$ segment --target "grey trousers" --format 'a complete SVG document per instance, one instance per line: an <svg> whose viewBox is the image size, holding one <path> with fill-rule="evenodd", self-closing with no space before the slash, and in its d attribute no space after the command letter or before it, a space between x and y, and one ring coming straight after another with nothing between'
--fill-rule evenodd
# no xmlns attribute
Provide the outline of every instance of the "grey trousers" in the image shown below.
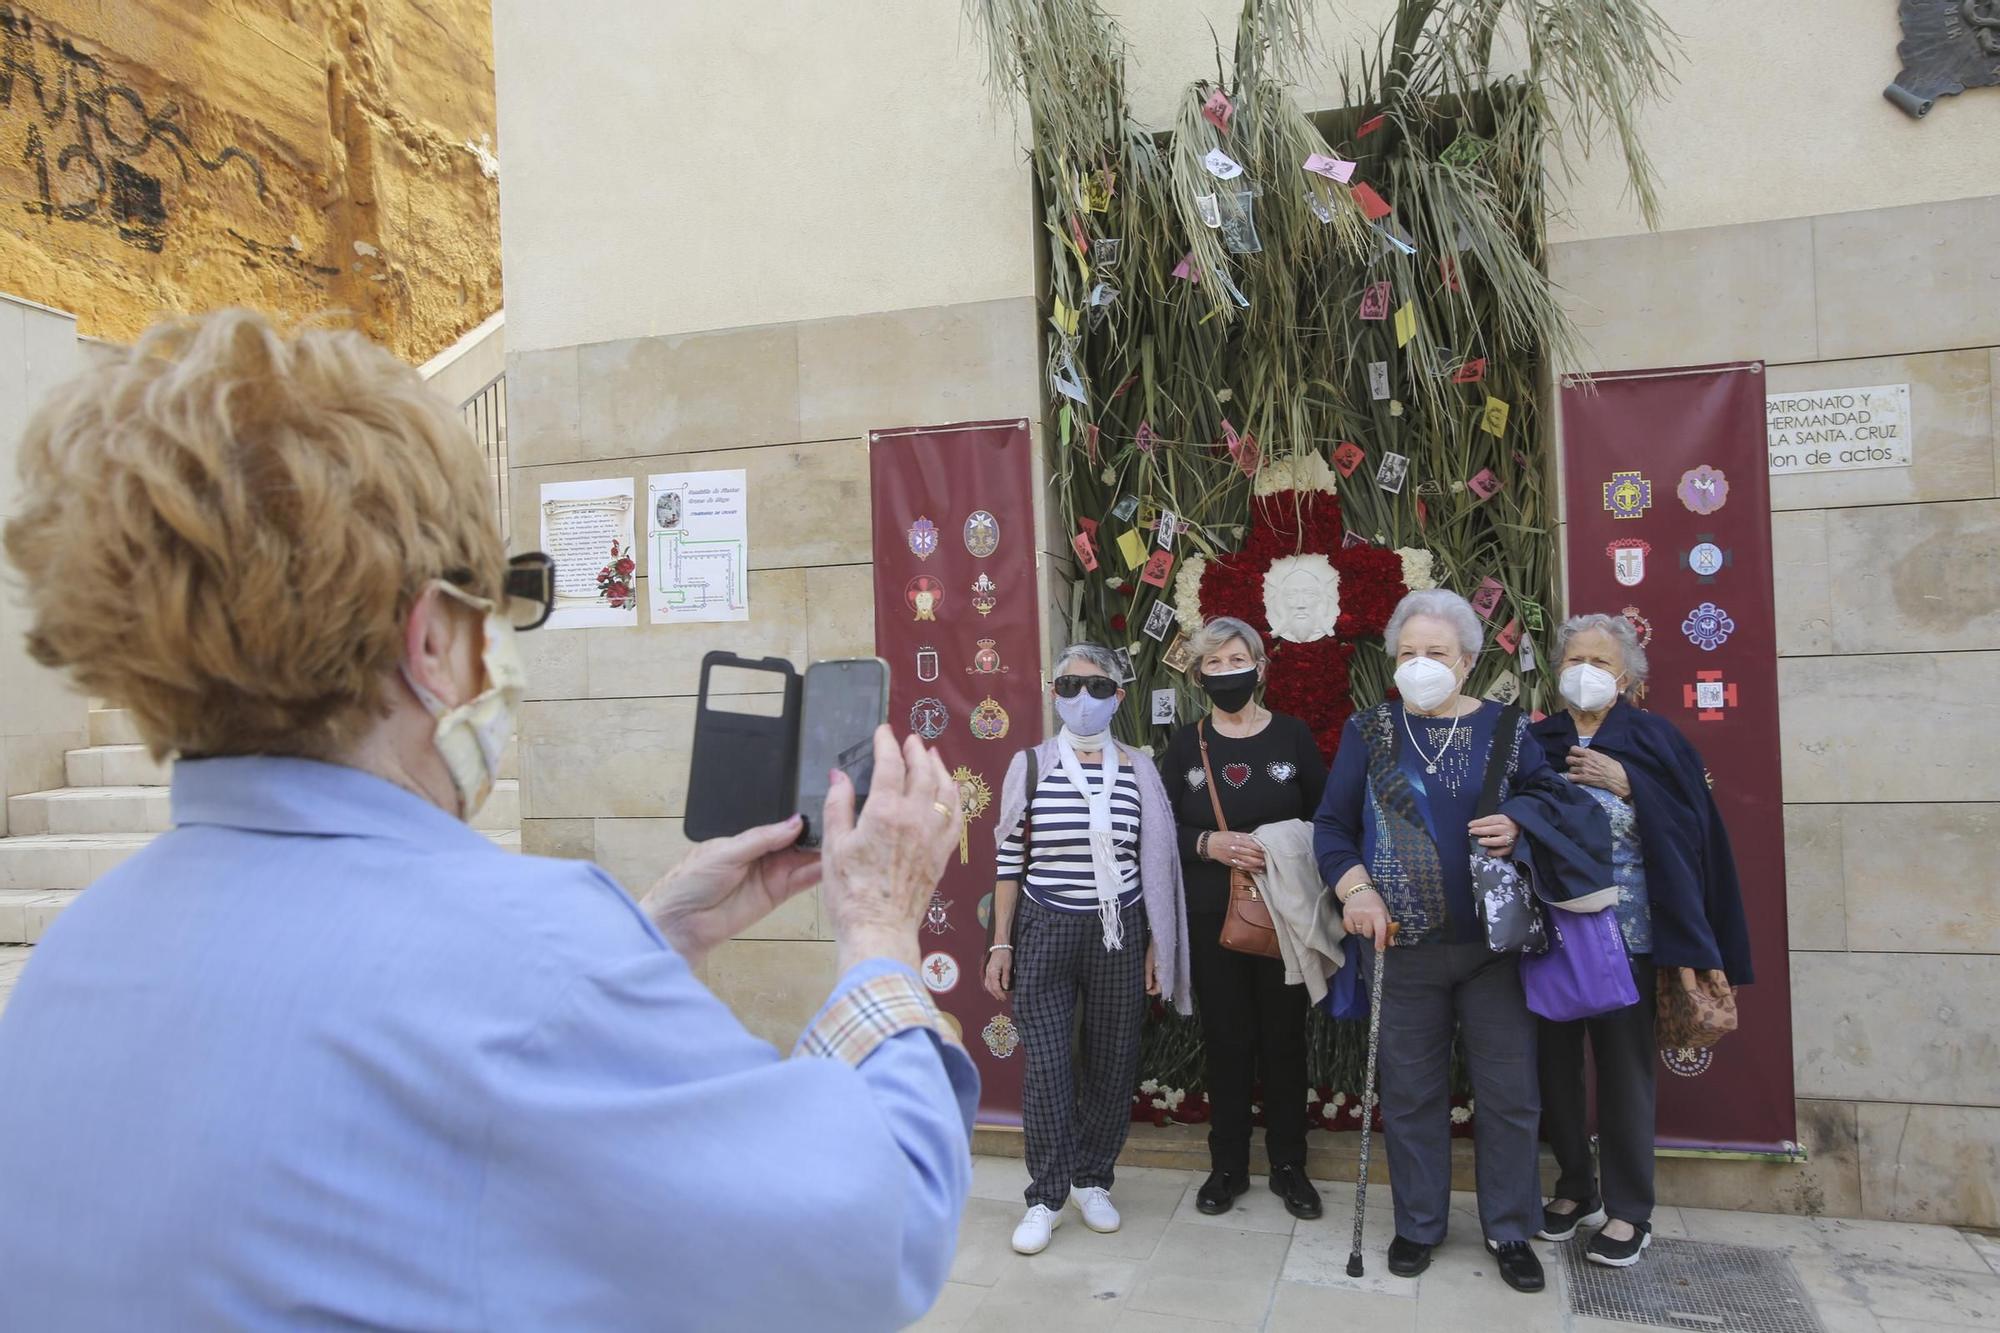
<svg viewBox="0 0 2000 1333"><path fill-rule="evenodd" d="M1379 1082L1398 1236L1429 1246L1442 1242L1447 1232L1451 1186L1450 1085L1453 1031L1461 1032L1473 1088L1478 1209L1485 1238L1498 1242L1530 1240L1541 1223L1537 1133L1540 1115L1535 1018L1526 1007L1516 954L1495 955L1483 944L1426 943L1389 949L1383 979ZM1373 950L1363 949L1372 982Z"/></svg>
<svg viewBox="0 0 2000 1333"><path fill-rule="evenodd" d="M1602 1200L1611 1218L1639 1225L1650 1221L1654 1205L1657 1050L1655 968L1650 955L1632 959L1639 1003L1585 1020L1559 1024L1540 1019L1540 1072L1544 1127L1562 1173L1553 1196L1584 1202L1597 1195L1597 1172L1602 1175ZM1598 1116L1598 1160L1593 1164L1587 1109L1584 1045L1587 1037L1595 1073Z"/></svg>
<svg viewBox="0 0 2000 1333"><path fill-rule="evenodd" d="M1062 912L1043 907L1023 894L1018 902L1012 999L1024 1054L1023 1123L1027 1164L1032 1178L1025 1201L1060 1209L1073 1187L1112 1187L1116 1159L1128 1136L1146 1006L1144 965L1148 935L1144 907L1136 903L1122 912L1122 949L1106 950L1097 912Z"/></svg>

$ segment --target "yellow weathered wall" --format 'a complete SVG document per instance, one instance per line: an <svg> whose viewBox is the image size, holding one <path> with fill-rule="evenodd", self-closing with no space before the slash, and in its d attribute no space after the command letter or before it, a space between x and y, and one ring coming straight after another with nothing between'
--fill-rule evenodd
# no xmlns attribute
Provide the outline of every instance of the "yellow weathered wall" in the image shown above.
<svg viewBox="0 0 2000 1333"><path fill-rule="evenodd" d="M285 317L341 310L404 357L421 362L500 307L498 200L490 18L487 0L33 0L0 5L0 289L76 313L82 334L123 340L165 313L244 303Z"/></svg>

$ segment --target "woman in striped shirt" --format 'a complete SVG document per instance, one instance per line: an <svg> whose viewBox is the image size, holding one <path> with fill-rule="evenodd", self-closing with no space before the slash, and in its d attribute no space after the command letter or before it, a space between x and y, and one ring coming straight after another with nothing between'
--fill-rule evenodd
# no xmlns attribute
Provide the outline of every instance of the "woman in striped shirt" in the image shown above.
<svg viewBox="0 0 2000 1333"><path fill-rule="evenodd" d="M1113 739L1109 729L1123 696L1116 657L1096 645L1075 645L1058 660L1051 689L1062 727L1057 736L1014 756L1005 780L996 832L1000 844L985 987L999 1001L1011 996L1025 1051L1023 1125L1030 1173L1026 1214L1012 1237L1015 1251L1031 1255L1044 1249L1073 1198L1087 1227L1100 1232L1117 1231L1121 1220L1109 1197L1116 1158L1126 1138L1147 994L1168 994L1185 1014L1190 1008L1186 936L1175 823L1160 780L1148 756ZM1081 1002L1082 1075L1078 1078L1071 1045Z"/></svg>

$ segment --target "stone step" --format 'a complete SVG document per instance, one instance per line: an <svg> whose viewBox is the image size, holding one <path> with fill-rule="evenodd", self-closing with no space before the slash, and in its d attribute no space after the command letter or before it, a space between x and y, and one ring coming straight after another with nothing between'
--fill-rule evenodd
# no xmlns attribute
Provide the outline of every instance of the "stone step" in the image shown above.
<svg viewBox="0 0 2000 1333"><path fill-rule="evenodd" d="M503 780L519 780L519 737L514 735L509 741L503 753L500 769L496 779Z"/></svg>
<svg viewBox="0 0 2000 1333"><path fill-rule="evenodd" d="M82 889L147 844L154 835L145 833L69 834L49 833L0 839L0 890L31 890Z"/></svg>
<svg viewBox="0 0 2000 1333"><path fill-rule="evenodd" d="M163 786L168 784L171 762L155 762L142 744L105 744L70 751L65 755L67 781L71 787L108 786Z"/></svg>
<svg viewBox="0 0 2000 1333"><path fill-rule="evenodd" d="M168 786L106 786L102 787L68 787L13 796L8 799L8 828L14 835L122 833L158 832L172 826Z"/></svg>
<svg viewBox="0 0 2000 1333"><path fill-rule="evenodd" d="M27 945L37 943L53 919L81 893L80 889L45 890L23 889L0 889L0 945Z"/></svg>
<svg viewBox="0 0 2000 1333"><path fill-rule="evenodd" d="M0 1013L4 1012L10 994L27 961L32 955L32 950L23 946L0 945Z"/></svg>
<svg viewBox="0 0 2000 1333"><path fill-rule="evenodd" d="M93 706L89 713L89 741L92 746L109 745L138 744L142 739L138 731L134 715L126 709Z"/></svg>

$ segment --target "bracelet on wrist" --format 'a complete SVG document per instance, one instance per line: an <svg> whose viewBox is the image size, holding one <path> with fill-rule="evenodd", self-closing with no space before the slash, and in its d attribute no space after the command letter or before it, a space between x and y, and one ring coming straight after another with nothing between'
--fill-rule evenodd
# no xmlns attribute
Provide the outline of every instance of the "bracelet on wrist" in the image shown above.
<svg viewBox="0 0 2000 1333"><path fill-rule="evenodd" d="M1196 847L1196 854L1199 859L1211 859L1209 855L1209 844L1212 833L1204 830L1198 837Z"/></svg>
<svg viewBox="0 0 2000 1333"><path fill-rule="evenodd" d="M1365 880L1351 887L1346 891L1336 895L1340 904L1344 906L1363 893L1375 891L1375 887L1372 881Z"/></svg>
<svg viewBox="0 0 2000 1333"><path fill-rule="evenodd" d="M1004 950L1010 952L1014 951L1012 944L997 944L989 946L987 953L989 957L994 952Z"/></svg>

